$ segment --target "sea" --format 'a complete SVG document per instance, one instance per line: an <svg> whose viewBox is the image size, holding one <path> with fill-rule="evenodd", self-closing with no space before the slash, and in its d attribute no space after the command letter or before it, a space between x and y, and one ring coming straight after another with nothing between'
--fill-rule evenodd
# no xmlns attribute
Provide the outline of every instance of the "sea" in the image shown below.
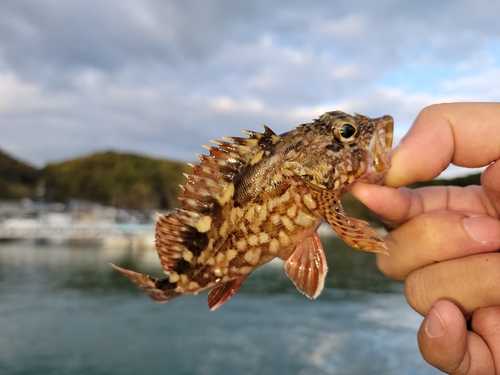
<svg viewBox="0 0 500 375"><path fill-rule="evenodd" d="M402 284L386 278L376 268L374 255L347 248L339 238L323 238L329 269L323 292L316 300L310 300L299 292L283 272L283 262L276 260L256 270L226 304L212 312L207 309L206 292L177 298L165 304L155 303L120 273L111 268L110 262L145 273L161 277L162 273L155 251L129 248L103 248L97 244L56 243L31 241L0 242L0 374L25 375L98 375L131 374L206 375L295 374L299 375L346 374L441 374L423 360L418 351L416 334L422 318L406 304Z"/></svg>

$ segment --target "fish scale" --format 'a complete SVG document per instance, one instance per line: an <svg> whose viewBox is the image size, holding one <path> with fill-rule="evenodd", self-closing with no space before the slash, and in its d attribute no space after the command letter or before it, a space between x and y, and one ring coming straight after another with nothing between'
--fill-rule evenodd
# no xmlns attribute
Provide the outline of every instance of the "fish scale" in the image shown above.
<svg viewBox="0 0 500 375"><path fill-rule="evenodd" d="M389 153L392 143L393 119L389 116L372 119L359 115L351 116L340 111L332 111L324 114L312 123L303 124L278 136L264 124L264 133L244 131L248 138L224 137L222 141L210 141L216 146L203 146L209 151L209 155L199 155L200 165L193 165L193 174L188 174L179 210L158 217L156 227L156 247L166 278L160 279L114 266L133 281L153 299L163 303L181 295L196 294L201 290L211 288L208 297L209 308L215 310L229 299L252 271L276 257L286 260L285 272L300 291L310 298L316 298L322 290L327 269L326 259L317 232L318 227L325 219L344 242L356 249L373 252L387 252L384 243L364 221L347 217L339 200L356 180L380 184L390 166Z"/></svg>

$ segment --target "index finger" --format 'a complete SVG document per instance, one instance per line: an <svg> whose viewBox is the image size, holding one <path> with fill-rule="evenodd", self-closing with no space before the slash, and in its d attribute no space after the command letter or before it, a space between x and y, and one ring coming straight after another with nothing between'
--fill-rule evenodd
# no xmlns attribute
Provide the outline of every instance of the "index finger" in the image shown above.
<svg viewBox="0 0 500 375"><path fill-rule="evenodd" d="M451 164L464 167L483 167L500 158L500 103L450 103L433 105L422 110L401 144L393 155L390 168L385 181L386 185L396 187L404 186L419 181L429 181L435 178Z"/></svg>

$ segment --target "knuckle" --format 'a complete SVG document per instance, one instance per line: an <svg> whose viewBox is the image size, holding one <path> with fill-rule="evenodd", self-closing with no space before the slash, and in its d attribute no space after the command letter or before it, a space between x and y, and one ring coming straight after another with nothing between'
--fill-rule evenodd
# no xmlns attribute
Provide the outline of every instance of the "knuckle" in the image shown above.
<svg viewBox="0 0 500 375"><path fill-rule="evenodd" d="M425 315L430 309L434 301L432 300L427 292L428 289L425 284L425 278L422 274L422 270L419 269L409 274L405 281L405 296L409 305L416 311L422 315Z"/></svg>

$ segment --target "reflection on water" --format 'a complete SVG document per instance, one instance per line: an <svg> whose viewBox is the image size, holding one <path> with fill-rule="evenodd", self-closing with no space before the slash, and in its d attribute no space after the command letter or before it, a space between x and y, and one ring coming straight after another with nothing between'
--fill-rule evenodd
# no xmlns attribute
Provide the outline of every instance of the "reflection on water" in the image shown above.
<svg viewBox="0 0 500 375"><path fill-rule="evenodd" d="M281 262L276 261L254 272L231 300L215 312L207 311L205 294L178 298L165 305L155 304L123 276L109 267L109 261L143 272L162 276L158 261L154 252L111 251L85 247L37 246L30 243L0 243L0 374L17 374L278 374L438 374L420 358L416 343L416 334L421 318L406 305L401 284L390 281L375 269L373 255L346 249L338 238L324 240L329 267L325 290L317 300L311 301L299 293L284 274Z"/></svg>

